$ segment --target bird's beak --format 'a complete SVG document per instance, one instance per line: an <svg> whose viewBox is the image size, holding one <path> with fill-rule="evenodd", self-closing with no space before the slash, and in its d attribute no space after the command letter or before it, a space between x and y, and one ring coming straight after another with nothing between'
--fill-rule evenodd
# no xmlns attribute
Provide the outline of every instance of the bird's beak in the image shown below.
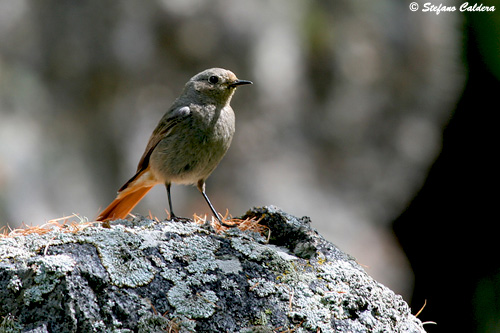
<svg viewBox="0 0 500 333"><path fill-rule="evenodd" d="M230 86L228 87L236 87L242 85L253 84L253 82L252 81L244 80L237 80L232 83L228 85Z"/></svg>

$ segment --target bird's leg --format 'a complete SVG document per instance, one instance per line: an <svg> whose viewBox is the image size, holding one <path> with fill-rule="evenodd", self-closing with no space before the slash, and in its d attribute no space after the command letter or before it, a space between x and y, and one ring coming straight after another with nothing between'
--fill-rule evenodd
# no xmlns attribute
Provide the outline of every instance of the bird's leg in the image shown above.
<svg viewBox="0 0 500 333"><path fill-rule="evenodd" d="M227 223L223 222L221 218L211 203L208 197L205 192L205 183L203 179L202 179L198 181L197 186L197 187L202 194L207 203L211 210L213 214L218 220L220 224L226 227L236 227L236 223L235 225L225 224Z"/></svg>
<svg viewBox="0 0 500 333"><path fill-rule="evenodd" d="M171 191L170 192L171 187L171 183L169 182L165 183L165 185L166 187L168 200L170 213L170 219L174 219L176 217L174 213L172 208Z"/></svg>

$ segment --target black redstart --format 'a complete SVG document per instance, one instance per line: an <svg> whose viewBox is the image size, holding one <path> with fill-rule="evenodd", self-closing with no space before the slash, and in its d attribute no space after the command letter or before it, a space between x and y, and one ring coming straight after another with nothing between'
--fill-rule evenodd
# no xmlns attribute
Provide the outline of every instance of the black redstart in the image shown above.
<svg viewBox="0 0 500 333"><path fill-rule="evenodd" d="M166 186L171 218L175 216L172 209L170 188L172 183L185 184L196 184L213 213L222 224L222 221L205 192L205 181L217 166L230 146L235 129L235 118L230 102L236 88L241 85L252 84L251 80L239 80L231 71L219 68L212 68L204 71L191 78L186 84L183 91L159 122L152 134L138 165L136 174L119 189L117 197L98 217L96 221L104 221L125 218L153 186L162 183Z"/></svg>

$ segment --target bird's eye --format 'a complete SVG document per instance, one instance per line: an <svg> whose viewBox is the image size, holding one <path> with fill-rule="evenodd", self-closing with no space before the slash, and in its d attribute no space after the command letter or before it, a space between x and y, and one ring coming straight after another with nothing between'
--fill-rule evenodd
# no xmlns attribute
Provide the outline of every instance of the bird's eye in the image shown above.
<svg viewBox="0 0 500 333"><path fill-rule="evenodd" d="M208 80L210 83L215 84L219 81L219 78L216 76L210 76Z"/></svg>

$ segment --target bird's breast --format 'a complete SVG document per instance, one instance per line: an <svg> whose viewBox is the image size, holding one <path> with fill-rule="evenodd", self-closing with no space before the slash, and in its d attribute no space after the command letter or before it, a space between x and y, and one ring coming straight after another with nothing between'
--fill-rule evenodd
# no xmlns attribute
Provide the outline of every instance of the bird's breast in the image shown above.
<svg viewBox="0 0 500 333"><path fill-rule="evenodd" d="M205 109L205 113L191 112L191 116L183 122L178 124L174 130L158 144L153 153L151 162L157 176L165 181L189 184L194 184L200 179L206 179L219 163L230 146L235 129L234 113L230 107L226 107L217 112Z"/></svg>

